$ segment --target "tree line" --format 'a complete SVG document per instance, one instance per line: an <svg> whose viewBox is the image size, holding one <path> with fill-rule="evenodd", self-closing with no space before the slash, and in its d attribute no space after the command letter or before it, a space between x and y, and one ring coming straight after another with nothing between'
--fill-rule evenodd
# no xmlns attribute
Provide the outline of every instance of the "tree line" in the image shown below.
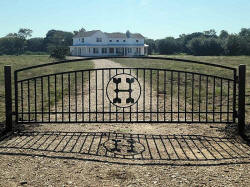
<svg viewBox="0 0 250 187"><path fill-rule="evenodd" d="M30 38L32 35L32 30L23 28L16 33L10 33L4 37L0 38L0 55L6 54L7 55L33 54L50 54L58 48L62 48L69 52L68 47L68 46L72 45L72 39L74 35L74 33L57 30L52 30L48 31L45 38L40 37Z"/></svg>
<svg viewBox="0 0 250 187"><path fill-rule="evenodd" d="M193 55L203 56L222 55L250 55L250 28L242 28L240 32L235 34L229 34L227 31L223 30L218 34L212 29L208 31L200 32L196 32L189 34L182 34L177 38L171 37L167 37L163 39L159 39L155 40L146 38L145 43L149 45L149 54L178 54L183 53ZM44 38L40 37L31 38L32 34L32 30L24 28L22 28L16 33L10 33L4 37L0 38L0 55L6 54L7 55L13 55L42 53L47 53L52 54L56 51L63 53L69 53L68 46L72 45L72 37L80 31L84 30L83 28L78 31L69 32L57 30L49 30Z"/></svg>
<svg viewBox="0 0 250 187"><path fill-rule="evenodd" d="M203 56L207 56L230 55L250 55L250 28L242 28L240 32L236 34L229 34L227 31L223 30L218 34L212 29L208 31L200 32L196 32L189 34L182 34L177 38L171 37L167 37L163 39L154 40L152 39L146 39L146 42L149 46L149 54L178 54L183 53L192 55Z"/></svg>

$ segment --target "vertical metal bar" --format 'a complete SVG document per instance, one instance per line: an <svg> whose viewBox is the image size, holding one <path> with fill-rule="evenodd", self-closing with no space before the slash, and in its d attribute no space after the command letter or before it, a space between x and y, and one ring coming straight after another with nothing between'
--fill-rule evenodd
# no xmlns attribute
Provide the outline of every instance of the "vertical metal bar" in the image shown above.
<svg viewBox="0 0 250 187"><path fill-rule="evenodd" d="M82 85L82 121L84 121L84 73L82 70L81 74L81 78L82 80L81 79Z"/></svg>
<svg viewBox="0 0 250 187"><path fill-rule="evenodd" d="M12 122L12 93L11 76L11 66L4 66L5 85L5 111L6 109L5 116L6 122L5 131L9 132L10 130L11 132L13 127Z"/></svg>
<svg viewBox="0 0 250 187"><path fill-rule="evenodd" d="M54 83L55 85L54 84L55 94L55 120L57 123L57 77L55 74L54 79Z"/></svg>
<svg viewBox="0 0 250 187"><path fill-rule="evenodd" d="M131 106L129 107L130 113L130 123L132 119L131 112ZM129 72L131 76L131 69L129 69ZM124 69L123 70L124 72ZM123 107L123 109L124 109L124 108Z"/></svg>
<svg viewBox="0 0 250 187"><path fill-rule="evenodd" d="M96 115L96 122L97 120L97 115L98 107L97 109L98 101L98 94L97 81L97 76L98 78L97 71L99 70L95 70L95 80L96 88L95 86L96 90L95 92L96 96L96 111L95 109Z"/></svg>
<svg viewBox="0 0 250 187"><path fill-rule="evenodd" d="M137 115L136 118L138 122L138 105L139 101L137 101L136 106L136 113ZM136 69L136 77L138 80L138 69Z"/></svg>
<svg viewBox="0 0 250 187"><path fill-rule="evenodd" d="M88 77L89 81L88 79L89 85L89 122L91 118L91 105L90 107L91 103L91 90L90 86L91 88L90 77L91 79L90 75L91 73L89 69L88 73Z"/></svg>
<svg viewBox="0 0 250 187"><path fill-rule="evenodd" d="M223 89L223 81L221 77L221 80L220 85L221 83L220 87L221 85L220 90L220 122L222 122L222 101L223 97L222 99Z"/></svg>
<svg viewBox="0 0 250 187"><path fill-rule="evenodd" d="M23 80L21 83L21 108L22 116L21 114L22 118L22 121L24 121L24 106L23 99L24 101L23 92Z"/></svg>
<svg viewBox="0 0 250 187"><path fill-rule="evenodd" d="M194 120L194 74L192 74L192 123Z"/></svg>
<svg viewBox="0 0 250 187"><path fill-rule="evenodd" d="M143 72L144 70L143 79L143 121L145 121L145 73L146 73L144 68Z"/></svg>
<svg viewBox="0 0 250 187"><path fill-rule="evenodd" d="M208 76L206 76L206 122L208 122Z"/></svg>
<svg viewBox="0 0 250 187"><path fill-rule="evenodd" d="M115 106L116 108L116 122L118 119L118 110L117 106ZM118 69L116 69L116 76L118 72Z"/></svg>
<svg viewBox="0 0 250 187"><path fill-rule="evenodd" d="M185 88L184 93L184 104L185 110L184 108L185 112L185 123L187 120L187 74L185 71L185 79L184 82L185 86L184 90Z"/></svg>
<svg viewBox="0 0 250 187"><path fill-rule="evenodd" d="M215 89L216 89L215 85L216 81L215 82L215 77L213 77L213 123L215 120Z"/></svg>
<svg viewBox="0 0 250 187"><path fill-rule="evenodd" d="M150 70L150 121L152 121L152 70Z"/></svg>
<svg viewBox="0 0 250 187"><path fill-rule="evenodd" d="M43 77L41 77L41 105L42 109L41 107L42 117L42 122L44 122L44 102L43 89Z"/></svg>
<svg viewBox="0 0 250 187"><path fill-rule="evenodd" d="M173 120L173 71L171 71L171 81L170 85L171 83L171 89L170 87L171 91L171 123Z"/></svg>
<svg viewBox="0 0 250 187"><path fill-rule="evenodd" d="M178 106L178 121L180 121L180 72L178 72L178 76L177 80L178 78L177 82L178 86L177 84L177 93L178 91L177 95L178 94L177 98Z"/></svg>
<svg viewBox="0 0 250 187"><path fill-rule="evenodd" d="M227 120L229 123L229 110L230 102L229 104L230 96L230 82L228 79L228 92L227 90L228 93L227 98L228 96L227 105Z"/></svg>
<svg viewBox="0 0 250 187"><path fill-rule="evenodd" d="M28 120L30 123L30 81L29 79L27 83L28 87L27 90L28 88Z"/></svg>
<svg viewBox="0 0 250 187"><path fill-rule="evenodd" d="M236 113L237 113L236 110L236 91L237 77L237 71L238 70L234 69L233 74L234 74L233 89L233 123L235 123L235 120L237 116Z"/></svg>
<svg viewBox="0 0 250 187"><path fill-rule="evenodd" d="M157 70L157 121L159 121L159 113L158 115L159 111L159 70Z"/></svg>
<svg viewBox="0 0 250 187"><path fill-rule="evenodd" d="M15 112L16 124L18 124L19 118L18 120L19 115L18 106L18 84L17 79L18 81L18 75L16 71L14 73L14 77L15 91Z"/></svg>
<svg viewBox="0 0 250 187"><path fill-rule="evenodd" d="M201 121L201 115L200 117L201 107L201 75L199 75L199 121Z"/></svg>
<svg viewBox="0 0 250 187"><path fill-rule="evenodd" d="M109 101L109 121L111 121L111 103ZM111 77L111 70L109 68L109 81Z"/></svg>
<svg viewBox="0 0 250 187"><path fill-rule="evenodd" d="M125 117L124 108L122 108L123 112L123 123L125 121ZM124 70L123 68L123 72L124 74ZM130 116L131 116L131 115L130 114Z"/></svg>
<svg viewBox="0 0 250 187"><path fill-rule="evenodd" d="M71 95L71 90L70 77L70 73L68 73L68 100L69 106L68 113L69 123L71 120L71 112L70 114L71 110L71 99L70 101Z"/></svg>
<svg viewBox="0 0 250 187"><path fill-rule="evenodd" d="M102 119L104 119L101 121L105 121L104 118L105 107L104 104L104 70L102 70L102 109L103 115Z"/></svg>
<svg viewBox="0 0 250 187"><path fill-rule="evenodd" d="M37 86L36 77L34 80L34 88L35 94L34 92L35 96L35 100L34 98L35 102L35 120L37 123Z"/></svg>
<svg viewBox="0 0 250 187"><path fill-rule="evenodd" d="M78 109L77 95L77 72L75 72L75 106L76 118L75 119L77 123L78 120L78 112L77 107Z"/></svg>
<svg viewBox="0 0 250 187"><path fill-rule="evenodd" d="M49 123L50 121L50 110L51 112L50 107L50 98L51 100L50 95L50 76L48 76L48 113L49 111L48 118Z"/></svg>
<svg viewBox="0 0 250 187"><path fill-rule="evenodd" d="M166 91L167 93L166 88L166 70L164 70L164 121L166 121L166 96L167 94Z"/></svg>
<svg viewBox="0 0 250 187"><path fill-rule="evenodd" d="M239 67L239 75L238 96L238 126L239 134L242 136L244 136L245 126L245 90L246 72L246 65L241 64Z"/></svg>
<svg viewBox="0 0 250 187"><path fill-rule="evenodd" d="M63 74L61 74L61 82L62 96L62 123L64 120L64 83L63 85L64 81Z"/></svg>

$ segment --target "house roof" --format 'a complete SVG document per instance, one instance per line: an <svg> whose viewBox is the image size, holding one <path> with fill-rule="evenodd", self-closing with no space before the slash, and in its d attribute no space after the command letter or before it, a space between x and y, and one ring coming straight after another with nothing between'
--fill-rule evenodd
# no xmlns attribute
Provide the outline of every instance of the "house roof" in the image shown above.
<svg viewBox="0 0 250 187"><path fill-rule="evenodd" d="M116 32L110 33L104 32L104 34L106 34L108 38L128 38L126 34L124 33ZM83 37L88 37L94 34L96 32L101 30L93 30L91 31L80 31L76 36L75 34L74 38ZM139 33L130 33L130 38L144 38L144 36Z"/></svg>
<svg viewBox="0 0 250 187"><path fill-rule="evenodd" d="M75 35L74 38L83 37L88 37L92 35L96 32L100 30L93 30L91 31L83 31L77 32L79 33Z"/></svg>

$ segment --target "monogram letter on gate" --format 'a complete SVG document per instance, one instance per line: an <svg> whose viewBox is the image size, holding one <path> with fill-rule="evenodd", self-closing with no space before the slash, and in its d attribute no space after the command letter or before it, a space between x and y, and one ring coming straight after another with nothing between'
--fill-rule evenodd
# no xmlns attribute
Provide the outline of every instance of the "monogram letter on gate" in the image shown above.
<svg viewBox="0 0 250 187"><path fill-rule="evenodd" d="M126 83L130 84L129 85L129 89L119 89L119 85L121 82L121 78L113 78L113 81L116 85L116 89L114 90L116 94L116 96L113 100L113 103L121 103L121 98L119 98L119 92L127 92L129 93L129 97L126 99L126 103L134 103L134 99L131 96L131 94L133 90L131 88L131 84L134 83L134 78L126 78Z"/></svg>

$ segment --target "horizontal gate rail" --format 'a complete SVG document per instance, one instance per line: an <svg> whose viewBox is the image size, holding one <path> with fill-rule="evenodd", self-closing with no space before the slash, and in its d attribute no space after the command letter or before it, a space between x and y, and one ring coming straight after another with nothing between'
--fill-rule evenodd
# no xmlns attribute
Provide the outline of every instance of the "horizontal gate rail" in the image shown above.
<svg viewBox="0 0 250 187"><path fill-rule="evenodd" d="M188 63L198 64L215 67L231 70L236 71L236 68L234 68L218 64L216 64L205 62L189 60L175 58L157 57L115 57L109 56L111 57L90 57L82 59L66 60L55 62L54 62L43 64L27 67L19 69L15 71L16 73L19 72L28 70L36 68L38 68L55 65L67 63L77 62L82 61L94 60L103 59L140 59L148 59L157 60L155 59L161 60L165 60L181 62Z"/></svg>
<svg viewBox="0 0 250 187"><path fill-rule="evenodd" d="M226 78L219 76L212 75L208 74L193 72L188 71L174 70L169 69L153 68L97 68L95 69L88 69L84 70L68 71L62 72L50 74L39 76L34 77L20 80L16 81L19 82L17 83L22 82L37 79L42 78L54 76L58 75L67 74L77 73L85 71L89 71L104 70L136 70L152 70L168 71L178 73L184 73L198 75L212 77L216 78L221 79L232 81L234 81L234 79Z"/></svg>

